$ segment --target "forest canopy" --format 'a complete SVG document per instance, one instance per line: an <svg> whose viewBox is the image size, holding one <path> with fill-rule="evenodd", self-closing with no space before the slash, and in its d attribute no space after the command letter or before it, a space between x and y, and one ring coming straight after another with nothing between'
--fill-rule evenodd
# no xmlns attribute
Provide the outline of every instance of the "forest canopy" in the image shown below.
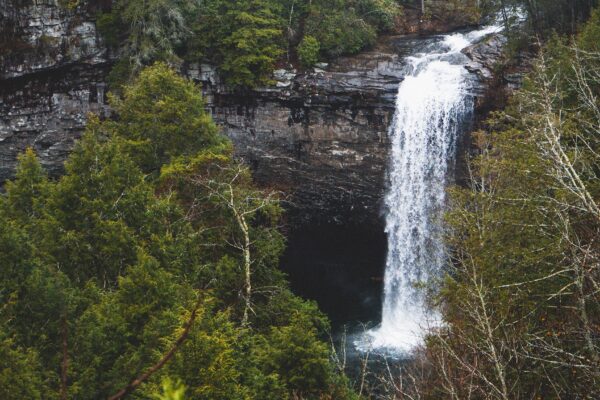
<svg viewBox="0 0 600 400"><path fill-rule="evenodd" d="M484 22L493 16L503 16L507 25L512 24L509 17L519 10L527 15L527 29L522 33L523 25L513 29L525 35L524 41L530 41L532 36L546 36L553 32L564 33L575 33L580 22L588 18L595 0L258 0L193 0L114 0L97 16L97 24L107 44L120 54L120 60L113 70L111 80L116 87L130 79L143 67L157 61L164 61L174 65L185 63L207 63L217 66L225 82L233 88L251 88L272 83L272 72L277 68L294 66L308 68L320 61L326 61L339 56L353 54L373 46L380 35L410 33L424 22L431 21L440 27L462 27Z"/></svg>
<svg viewBox="0 0 600 400"><path fill-rule="evenodd" d="M184 399L359 399L367 395L362 383L355 392L329 345L329 321L316 305L293 294L279 264L287 241L281 231L285 193L255 185L250 169L234 157L234 150L205 109L200 87L178 73L184 63L215 64L229 86L241 90L270 84L274 68L309 68L320 62L373 47L380 35L397 33L398 20L413 12L420 22L451 12L467 15L469 23L482 23L498 13L521 48L538 51L523 85L504 109L493 112L474 134L466 184L451 187L446 221L450 258L442 277L427 283L431 305L439 311L445 325L432 331L412 362L396 376L387 368L381 378L392 398L451 399L495 399L600 398L600 390L600 84L600 13L592 0L459 0L437 1L353 0L115 0L96 17L105 42L120 56L111 73L110 119L91 116L84 135L76 144L60 178L49 178L32 148L20 155L15 179L6 183L0 202L0 399L135 398ZM528 14L525 24L510 18L515 9ZM60 2L68 10L81 6L80 1Z"/></svg>
<svg viewBox="0 0 600 400"><path fill-rule="evenodd" d="M305 50L307 41L311 41L314 54L310 57L311 63L322 57L334 57L343 54L351 54L373 45L378 34L392 31L397 17L401 14L401 7L393 0L241 0L237 1L221 0L189 1L170 0L130 1L115 0L110 11L98 15L98 26L110 46L123 48L125 56L121 61L119 72L137 70L142 66L160 60L171 62L207 62L217 64L227 83L235 87L252 87L269 83L275 65L288 63L297 59L297 48L303 42ZM307 63L308 58L304 57L302 62Z"/></svg>
<svg viewBox="0 0 600 400"><path fill-rule="evenodd" d="M0 305L0 399L120 398L132 392L138 398L185 392L185 399L278 399L299 396L306 398L354 398L346 380L331 363L325 338L329 323L314 304L292 294L278 263L285 241L277 226L282 213L279 193L255 187L248 169L233 159L231 144L222 136L204 110L199 88L162 63L143 69L138 78L111 102L120 118L113 120L90 119L86 132L65 164L66 173L56 181L48 178L31 148L20 156L16 178L6 184L6 195L0 198Z"/></svg>

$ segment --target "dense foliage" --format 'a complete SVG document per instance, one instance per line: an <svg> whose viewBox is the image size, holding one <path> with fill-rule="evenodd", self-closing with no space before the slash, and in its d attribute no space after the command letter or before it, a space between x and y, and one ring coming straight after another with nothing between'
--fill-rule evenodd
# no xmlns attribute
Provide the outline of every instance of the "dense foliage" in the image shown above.
<svg viewBox="0 0 600 400"><path fill-rule="evenodd" d="M6 195L0 199L0 396L4 399L106 398L130 394L136 398L191 399L353 398L344 379L334 371L323 336L328 323L316 306L293 295L277 265L285 242L277 227L281 212L277 193L256 189L248 169L232 159L230 144L219 135L209 116L204 113L198 87L179 77L163 63L143 70L138 79L124 90L124 98L111 100L119 118L101 122L93 117L66 164L66 174L54 182L48 178L31 149L20 156L16 179L6 184Z"/></svg>
<svg viewBox="0 0 600 400"><path fill-rule="evenodd" d="M111 9L98 15L98 26L107 44L121 53L121 59L111 74L110 81L116 89L131 78L142 67L156 61L165 61L175 65L185 62L206 62L217 65L227 84L237 88L250 88L271 83L272 72L278 66L294 64L308 68L318 62L343 55L356 53L374 44L379 34L398 32L401 25L433 21L442 26L458 26L478 23L493 15L502 15L510 32L522 46L532 44L531 35L546 36L554 31L573 33L580 22L586 19L596 0L341 0L196 0L192 1L170 0L113 0ZM519 13L527 15L527 29L513 17ZM405 21L403 8L410 12L407 17L416 21Z"/></svg>
<svg viewBox="0 0 600 400"><path fill-rule="evenodd" d="M209 62L218 65L228 84L237 87L251 87L269 83L273 69L280 63L294 62L300 55L302 64L310 68L320 57L330 57L357 52L373 44L378 33L391 31L394 27L396 17L401 14L401 9L395 0L240 0L234 1L222 0L188 1L171 0L129 1L115 0L111 11L98 16L98 26L109 46L120 49L124 56L113 74L113 82L119 83L125 82L131 74L142 66L158 60L176 63L183 61L196 62ZM302 42L302 56L295 51ZM312 52L307 59L307 49Z"/></svg>
<svg viewBox="0 0 600 400"><path fill-rule="evenodd" d="M298 63L306 69L325 59L358 52L374 44L378 35L393 31L403 7L418 10L421 21L449 13L467 13L471 23L498 13L526 45L548 39L525 85L506 110L492 115L485 129L475 135L479 155L469 162L470 186L452 188L448 220L452 260L443 279L430 284L445 325L431 334L407 389L403 381L392 390L430 399L596 398L600 396L600 249L596 240L600 232L600 11L580 30L580 22L589 17L594 0L460 0L442 1L346 0L145 0L117 1L96 20L107 44L123 55L110 75L122 97L111 97L115 120L92 119L66 164L64 177L50 180L31 149L20 156L16 179L8 183L0 205L0 399L85 399L130 397L172 399L356 399L330 360L329 348L322 338L329 324L314 304L294 296L278 266L286 241L277 228L281 217L280 193L255 187L250 171L232 158L233 149L206 113L199 89L163 63L206 62L216 64L228 84L239 89L269 84L274 67ZM513 17L519 9L528 15L526 24ZM79 8L78 1L67 1L64 7Z"/></svg>

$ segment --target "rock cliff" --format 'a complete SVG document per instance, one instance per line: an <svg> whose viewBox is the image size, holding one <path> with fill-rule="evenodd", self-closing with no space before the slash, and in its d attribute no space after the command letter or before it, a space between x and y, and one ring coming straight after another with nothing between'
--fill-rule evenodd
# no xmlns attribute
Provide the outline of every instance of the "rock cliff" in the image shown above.
<svg viewBox="0 0 600 400"><path fill-rule="evenodd" d="M214 69L207 65L184 65L184 73L202 83L207 106L224 131L234 142L238 153L250 164L259 183L280 188L289 193L293 219L332 223L365 222L379 224L380 203L384 192L388 145L387 129L393 116L396 91L403 76L402 55L416 46L425 45L428 39L396 37L386 39L376 49L301 73L291 70L276 70L276 85L247 93L232 93L222 86ZM0 42L5 50L0 59L0 180L4 181L13 175L17 154L32 145L49 171L58 174L74 140L79 137L85 126L87 112L108 114L105 79L111 63L95 27L94 18L101 4L70 8L54 0L0 0ZM489 57L480 49L471 53L473 71L485 75L477 57Z"/></svg>
<svg viewBox="0 0 600 400"><path fill-rule="evenodd" d="M388 145L387 128L393 115L395 94L403 73L399 55L390 52L374 51L354 57L341 59L323 69L317 68L314 72L298 74L294 71L276 71L277 86L256 91L249 95L242 95L226 92L214 80L201 73L207 104L217 122L234 142L238 153L253 167L258 183L278 187L290 194L295 217L335 221L377 219L380 200L382 196Z"/></svg>
<svg viewBox="0 0 600 400"><path fill-rule="evenodd" d="M89 112L104 113L107 109L105 103L105 77L109 67L107 53L98 35L93 18L100 4L71 8L55 0L0 0L0 182L13 176L17 155L28 146L34 147L45 167L54 175L60 172L64 161L74 141L82 132Z"/></svg>

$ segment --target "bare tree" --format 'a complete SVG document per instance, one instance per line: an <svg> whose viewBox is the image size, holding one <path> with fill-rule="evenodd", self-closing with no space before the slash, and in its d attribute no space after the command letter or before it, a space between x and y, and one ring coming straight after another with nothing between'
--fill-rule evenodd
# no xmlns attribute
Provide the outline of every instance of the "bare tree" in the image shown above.
<svg viewBox="0 0 600 400"><path fill-rule="evenodd" d="M191 179L192 184L204 189L207 199L212 201L216 200L217 204L229 211L232 215L239 235L234 234L228 241L229 245L240 252L242 258L244 279L244 286L242 292L242 297L244 301L244 309L241 323L245 327L249 322L249 312L254 313L252 299L253 288L252 279L253 264L256 260L253 254L253 248L254 244L252 222L258 214L267 209L278 206L282 196L280 191L258 189L251 183L249 170L243 164L234 162L230 165L215 165L214 174L195 174Z"/></svg>
<svg viewBox="0 0 600 400"><path fill-rule="evenodd" d="M566 109L560 107L561 90L557 87L559 80L557 74L552 75L548 68L548 62L542 52L534 71L536 86L535 91L523 92L524 96L535 104L540 109L536 116L527 123L530 135L537 141L541 155L552 160L554 177L558 185L578 199L578 203L564 203L570 207L575 207L587 212L600 222L600 209L575 165L577 159L581 153L577 147L568 149L563 140ZM583 95L584 103L594 103L593 110L600 115L595 98L588 98L588 87L576 62L577 90ZM588 141L582 136L578 135L584 144ZM526 117L531 118L532 114Z"/></svg>

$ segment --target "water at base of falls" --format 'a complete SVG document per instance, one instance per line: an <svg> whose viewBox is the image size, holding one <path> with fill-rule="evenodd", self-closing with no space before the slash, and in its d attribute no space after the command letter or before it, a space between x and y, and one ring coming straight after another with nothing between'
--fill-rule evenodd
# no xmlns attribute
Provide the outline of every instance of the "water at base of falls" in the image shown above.
<svg viewBox="0 0 600 400"><path fill-rule="evenodd" d="M422 342L424 333L430 328L441 325L440 317L427 306L423 286L440 272L446 259L441 220L448 174L453 162L457 138L465 121L472 113L473 101L469 91L469 72L463 67L468 60L460 51L488 34L499 31L501 27L491 26L476 31L448 35L431 45L427 52L406 58L408 74L399 87L394 118L390 131L392 143L388 190L385 200L386 210L386 231L388 238L388 250L384 280L384 297L381 324L357 338L354 343L359 350L369 349L394 354L405 354Z"/></svg>

